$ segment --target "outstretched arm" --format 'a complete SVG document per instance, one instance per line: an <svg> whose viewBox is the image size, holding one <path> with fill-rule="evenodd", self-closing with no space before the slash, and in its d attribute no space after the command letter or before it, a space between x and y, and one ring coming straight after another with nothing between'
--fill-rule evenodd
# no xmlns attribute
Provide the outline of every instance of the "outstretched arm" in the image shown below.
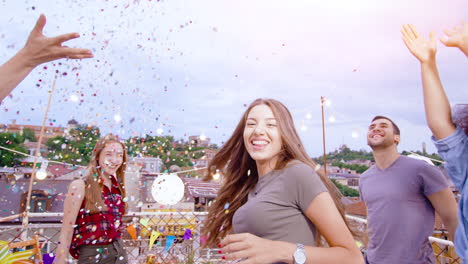
<svg viewBox="0 0 468 264"><path fill-rule="evenodd" d="M467 57L468 55L468 22L464 22L459 26L455 26L453 30L446 29L444 32L447 36L440 39L440 40L445 46L450 47L458 47Z"/></svg>
<svg viewBox="0 0 468 264"><path fill-rule="evenodd" d="M50 61L62 58L79 59L90 58L94 56L91 51L87 49L71 48L62 45L63 42L79 37L79 33L70 33L61 35L54 37L47 37L42 33L46 22L45 16L41 14L35 26L31 32L25 45L18 53L4 64L0 66L0 102L38 65Z"/></svg>
<svg viewBox="0 0 468 264"><path fill-rule="evenodd" d="M436 43L435 34L432 32L429 40L421 37L412 25L404 25L401 31L404 42L407 47L414 56L420 61L423 87L423 92L426 118L428 125L436 139L446 138L456 130L452 120L451 115L450 105L442 85L439 75L436 63Z"/></svg>

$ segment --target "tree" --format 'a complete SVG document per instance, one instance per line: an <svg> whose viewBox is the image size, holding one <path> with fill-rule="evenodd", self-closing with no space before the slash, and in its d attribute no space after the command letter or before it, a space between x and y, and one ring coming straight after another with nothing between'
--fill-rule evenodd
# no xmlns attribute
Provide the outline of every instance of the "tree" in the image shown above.
<svg viewBox="0 0 468 264"><path fill-rule="evenodd" d="M342 162L336 161L335 160L332 164L332 166L336 166L340 168L344 168L352 170L353 170L357 171L355 172L361 174L367 170L368 168L367 166L358 164L347 164Z"/></svg>
<svg viewBox="0 0 468 264"><path fill-rule="evenodd" d="M342 161L359 160L367 160L374 161L374 157L373 157L372 153L364 150L360 150L358 151L349 149L346 145L342 145L340 148L332 152L327 154L327 161L339 161L344 160ZM315 162L320 164L323 165L323 156L318 157L313 159Z"/></svg>
<svg viewBox="0 0 468 264"><path fill-rule="evenodd" d="M37 141L36 138L35 134L33 130L28 128L24 128L22 131L22 136L25 141L26 139L30 141L31 142L35 142Z"/></svg>
<svg viewBox="0 0 468 264"><path fill-rule="evenodd" d="M173 136L153 136L147 135L144 137L132 137L126 142L129 155L132 156L139 155L155 157L159 157L162 162L162 170L168 170L172 165L176 165L182 168L194 166L193 165L191 160L200 158L206 154L201 150L208 149L204 147L191 147L189 143L179 140L175 141Z"/></svg>
<svg viewBox="0 0 468 264"><path fill-rule="evenodd" d="M340 191L341 192L343 196L348 197L359 197L359 191L356 190L348 187L348 186L343 185L339 183L334 179L331 179L331 180Z"/></svg>
<svg viewBox="0 0 468 264"><path fill-rule="evenodd" d="M86 165L90 162L92 151L97 141L100 137L100 132L98 127L84 125L78 125L75 129L71 129L67 137L56 136L48 140L46 144L49 150L48 158L57 159L68 163Z"/></svg>
<svg viewBox="0 0 468 264"><path fill-rule="evenodd" d="M23 153L27 153L27 150L20 144L24 141L23 137L15 133L0 133L0 146L15 150ZM7 166L11 167L15 165L19 165L21 162L20 160L25 156L4 149L0 149L0 166Z"/></svg>

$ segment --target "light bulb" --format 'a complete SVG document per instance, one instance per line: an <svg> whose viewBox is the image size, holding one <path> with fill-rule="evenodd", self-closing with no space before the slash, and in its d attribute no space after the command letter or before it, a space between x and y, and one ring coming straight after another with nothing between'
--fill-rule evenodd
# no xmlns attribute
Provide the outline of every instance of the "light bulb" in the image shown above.
<svg viewBox="0 0 468 264"><path fill-rule="evenodd" d="M213 176L214 181L215 180L219 180L220 176L219 170L216 170L216 172Z"/></svg>
<svg viewBox="0 0 468 264"><path fill-rule="evenodd" d="M41 168L38 172L37 170L35 177L36 175L36 179L40 180L44 180L47 176L47 174L46 170L41 167Z"/></svg>
<svg viewBox="0 0 468 264"><path fill-rule="evenodd" d="M114 121L118 123L121 122L122 118L121 118L120 114L115 114L114 117Z"/></svg>
<svg viewBox="0 0 468 264"><path fill-rule="evenodd" d="M36 179L40 180L44 180L47 176L47 172L46 170L48 165L48 161L44 160L42 160L40 169L37 171L35 175Z"/></svg>

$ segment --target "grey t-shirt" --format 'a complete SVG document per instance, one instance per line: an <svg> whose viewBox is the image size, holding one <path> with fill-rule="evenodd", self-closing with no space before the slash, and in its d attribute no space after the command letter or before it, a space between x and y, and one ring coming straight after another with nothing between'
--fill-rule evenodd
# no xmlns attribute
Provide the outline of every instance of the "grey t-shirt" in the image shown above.
<svg viewBox="0 0 468 264"><path fill-rule="evenodd" d="M306 245L315 245L315 239L316 229L312 222L306 217L304 213L313 200L319 193L327 191L320 178L312 168L302 163L296 162L281 170L275 170L259 178L258 182L254 189L248 194L248 201L235 212L233 218L233 231L236 233L249 233L266 239L296 243L300 243Z"/></svg>
<svg viewBox="0 0 468 264"><path fill-rule="evenodd" d="M383 170L374 165L362 175L360 181L360 190L361 198L367 206L368 214L368 229L369 243L367 251L367 258L371 264L389 264L402 263L408 264L435 263L434 253L428 238L433 233L434 221L434 209L427 197L448 187L448 181L439 170L423 161L404 156L400 156L391 166Z"/></svg>

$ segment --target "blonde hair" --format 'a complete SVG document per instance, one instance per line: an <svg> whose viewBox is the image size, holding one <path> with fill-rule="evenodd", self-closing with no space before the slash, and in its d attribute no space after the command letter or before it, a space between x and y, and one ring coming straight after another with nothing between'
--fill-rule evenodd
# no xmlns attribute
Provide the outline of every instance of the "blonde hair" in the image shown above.
<svg viewBox="0 0 468 264"><path fill-rule="evenodd" d="M123 156L122 165L117 169L115 177L118 183L120 192L123 200L126 197L125 186L125 174L127 158L127 153L125 145L119 141L118 137L112 134L108 134L98 140L93 150L92 157L84 175L85 187L85 209L91 213L95 213L106 210L108 209L102 198L102 194L104 185L101 180L102 171L99 168L99 157L106 144L114 142L121 144L123 149ZM123 201L126 209L127 204Z"/></svg>
<svg viewBox="0 0 468 264"><path fill-rule="evenodd" d="M224 183L221 188L215 201L209 209L209 213L202 231L203 235L209 235L205 247L211 247L219 243L219 239L224 237L231 232L233 215L242 205L246 203L249 192L254 188L258 181L258 173L256 163L250 156L245 147L243 138L243 134L248 115L252 108L259 105L267 105L272 111L277 121L278 127L283 144L275 169L282 169L291 161L296 160L303 162L315 170L316 164L310 158L306 152L295 128L292 116L286 106L274 99L257 99L246 110L232 135L218 152L209 164L205 180L211 180L213 175L217 169L221 169L224 176ZM325 174L318 172L320 178L328 190L343 219L349 228L348 222L345 217L345 207L341 201L342 195L336 187L328 178ZM321 234L317 232L316 242L320 244L322 239ZM229 211L224 210L225 203L229 203Z"/></svg>

